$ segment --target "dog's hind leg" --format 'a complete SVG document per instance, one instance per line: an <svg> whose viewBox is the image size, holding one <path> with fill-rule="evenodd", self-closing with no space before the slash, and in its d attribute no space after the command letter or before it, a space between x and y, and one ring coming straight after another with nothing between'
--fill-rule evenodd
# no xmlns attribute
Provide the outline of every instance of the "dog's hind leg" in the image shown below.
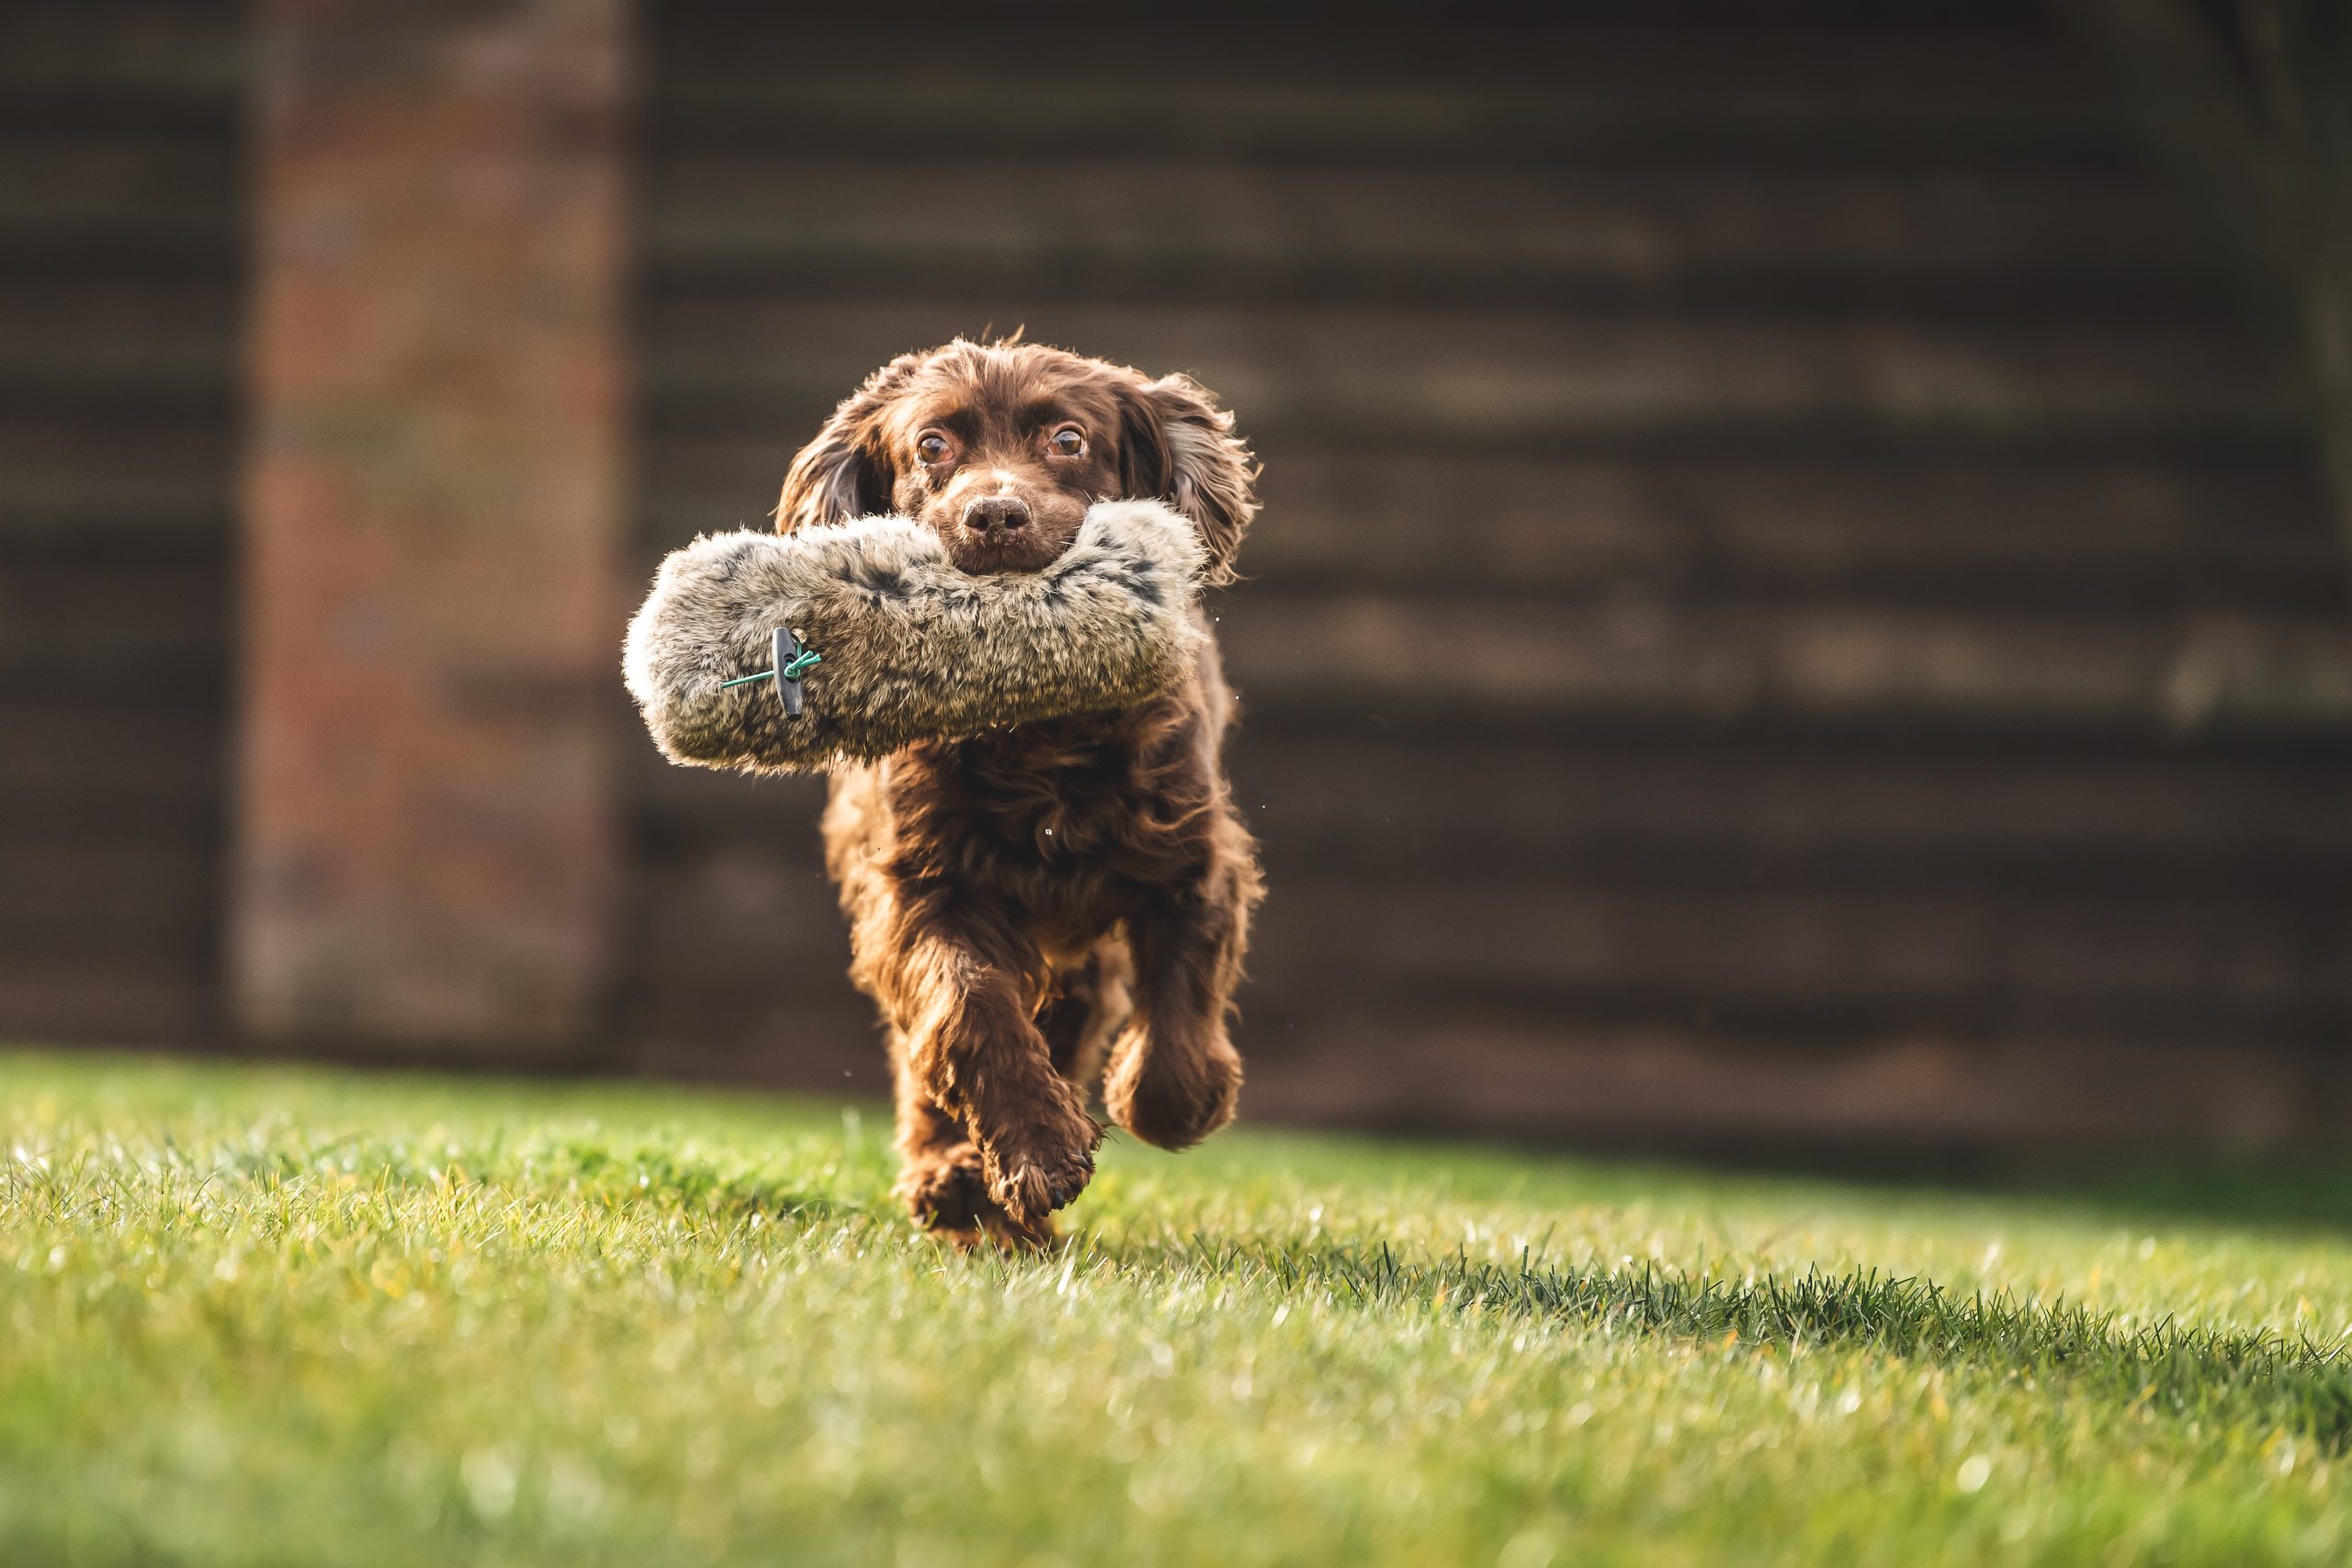
<svg viewBox="0 0 2352 1568"><path fill-rule="evenodd" d="M1112 1043L1132 1017L1134 965L1125 938L1114 934L1100 940L1078 964L1057 976L1056 987L1036 1021L1058 1075L1081 1088L1091 1088L1102 1075Z"/></svg>
<svg viewBox="0 0 2352 1568"><path fill-rule="evenodd" d="M996 1207L987 1195L978 1153L953 1115L932 1100L909 1066L904 1035L895 1028L889 1032L889 1052L894 1076L897 1147L902 1167L894 1191L908 1206L917 1224L967 1246L978 1238L984 1211Z"/></svg>
<svg viewBox="0 0 2352 1568"><path fill-rule="evenodd" d="M1115 1122L1146 1142L1173 1150L1187 1147L1231 1120L1240 1088L1243 1066L1227 1033L1232 992L1240 978L1250 915L1262 890L1247 833L1227 815L1221 815L1211 839L1210 863L1197 883L1163 893L1129 925L1137 982L1137 1016L1115 1042L1103 1087L1105 1103Z"/></svg>

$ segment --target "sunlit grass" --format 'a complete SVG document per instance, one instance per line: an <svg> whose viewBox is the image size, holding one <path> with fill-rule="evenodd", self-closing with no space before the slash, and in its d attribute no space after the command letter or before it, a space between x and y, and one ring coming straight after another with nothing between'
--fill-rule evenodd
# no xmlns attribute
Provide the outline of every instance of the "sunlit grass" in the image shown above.
<svg viewBox="0 0 2352 1568"><path fill-rule="evenodd" d="M1453 1148L1236 1132L1180 1160L1115 1141L1058 1257L960 1258L911 1234L888 1201L887 1132L871 1111L651 1089L449 1082L28 1055L0 1058L0 1563L1015 1562L2341 1562L2352 1551L2341 1473L2352 1434L2352 1221L2270 1223L2250 1186L2235 1219L2186 1217L2158 1188L2042 1197L1884 1189Z"/></svg>

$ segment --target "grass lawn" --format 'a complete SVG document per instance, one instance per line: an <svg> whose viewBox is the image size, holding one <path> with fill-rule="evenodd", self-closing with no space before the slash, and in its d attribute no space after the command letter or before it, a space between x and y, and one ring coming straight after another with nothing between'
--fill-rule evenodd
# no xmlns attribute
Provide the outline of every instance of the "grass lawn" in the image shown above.
<svg viewBox="0 0 2352 1568"><path fill-rule="evenodd" d="M1505 1563L2339 1562L2352 1557L2352 1211L2308 1187L2116 1186L2101 1190L1973 1195L1242 1130L1178 1159L1114 1141L1059 1257L960 1258L913 1235L888 1200L888 1130L876 1110L630 1087L558 1087L0 1054L0 1563Z"/></svg>

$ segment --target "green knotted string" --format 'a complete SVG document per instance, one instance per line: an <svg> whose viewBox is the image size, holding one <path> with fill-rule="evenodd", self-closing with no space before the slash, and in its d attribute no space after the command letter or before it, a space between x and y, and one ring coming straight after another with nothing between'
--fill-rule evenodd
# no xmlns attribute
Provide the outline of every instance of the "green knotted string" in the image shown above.
<svg viewBox="0 0 2352 1568"><path fill-rule="evenodd" d="M783 667L780 677L785 680L797 680L806 670L821 662L821 657L815 651L804 649ZM772 669L720 682L720 690L777 677L779 672Z"/></svg>

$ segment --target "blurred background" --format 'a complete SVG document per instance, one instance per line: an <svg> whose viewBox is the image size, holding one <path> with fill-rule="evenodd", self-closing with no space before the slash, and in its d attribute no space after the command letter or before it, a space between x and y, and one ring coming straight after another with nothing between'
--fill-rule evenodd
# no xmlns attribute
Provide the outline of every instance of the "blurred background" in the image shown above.
<svg viewBox="0 0 2352 1568"><path fill-rule="evenodd" d="M1235 408L1267 467L1245 582L1215 606L1246 716L1231 766L1272 875L1243 1000L1250 1117L1738 1153L1953 1159L2107 1148L2313 1147L2352 1134L2352 24L2327 0L1579 4L1523 16L1462 6L800 9L730 0L21 0L0 17L0 1038L614 1072L878 1093L883 1064L818 857L819 782L750 782L662 765L619 693L619 633L660 555L705 530L762 523L791 453L864 374L899 351L994 328L1202 379Z"/></svg>

